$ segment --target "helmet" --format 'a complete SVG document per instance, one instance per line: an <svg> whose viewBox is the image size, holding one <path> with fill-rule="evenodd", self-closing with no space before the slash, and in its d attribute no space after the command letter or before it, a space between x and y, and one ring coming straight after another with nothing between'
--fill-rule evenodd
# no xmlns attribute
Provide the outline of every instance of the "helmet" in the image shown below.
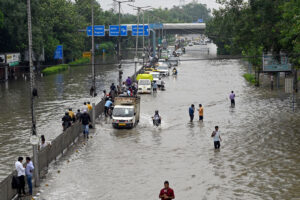
<svg viewBox="0 0 300 200"><path fill-rule="evenodd" d="M155 114L158 114L160 112L157 110L156 109Z"/></svg>
<svg viewBox="0 0 300 200"><path fill-rule="evenodd" d="M69 115L69 113L67 112L65 112L65 115Z"/></svg>

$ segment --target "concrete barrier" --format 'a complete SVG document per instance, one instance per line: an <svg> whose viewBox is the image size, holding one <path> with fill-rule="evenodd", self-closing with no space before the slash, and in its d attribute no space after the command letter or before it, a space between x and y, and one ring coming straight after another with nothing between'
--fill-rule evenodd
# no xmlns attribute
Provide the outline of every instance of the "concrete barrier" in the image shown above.
<svg viewBox="0 0 300 200"><path fill-rule="evenodd" d="M58 136L51 142L51 146L48 146L38 152L39 168L40 175L44 169L48 168L49 164L55 160L56 160L58 156L63 155L64 151L71 145L75 142L77 138L81 136L82 130L82 125L78 122L76 122L64 132ZM12 181L12 177L17 174L15 170L3 180L0 183L0 200L10 200L14 198L17 194L17 189L12 189L11 185ZM89 113L91 117L92 115L90 114L95 113L95 119L103 113L104 109L105 101L102 100L92 108L95 110ZM142 68L137 71L137 75L143 70ZM135 75L131 78L134 79Z"/></svg>
<svg viewBox="0 0 300 200"><path fill-rule="evenodd" d="M48 168L49 164L53 161L59 156L63 154L66 149L75 142L77 138L81 135L82 131L82 125L78 122L76 122L70 127L65 131L54 139L51 143L51 146L48 146L38 152L38 156L40 173L41 174L45 168ZM17 190L16 189L12 189L11 185L13 176L16 175L16 171L14 171L4 179L0 184L0 200L10 200L14 198L17 194ZM99 116L104 110L104 103L106 103L102 100L93 108L96 115L97 116Z"/></svg>

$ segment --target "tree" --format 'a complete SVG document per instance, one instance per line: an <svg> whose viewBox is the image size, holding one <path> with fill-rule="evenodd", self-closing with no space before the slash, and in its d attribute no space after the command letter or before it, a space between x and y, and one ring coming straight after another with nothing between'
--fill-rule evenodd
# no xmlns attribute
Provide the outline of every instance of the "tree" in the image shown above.
<svg viewBox="0 0 300 200"><path fill-rule="evenodd" d="M280 42L282 44L284 51L288 52L290 60L290 62L294 64L294 66L299 68L300 64L300 55L299 57L300 49L300 15L299 17L300 9L300 1L298 0L292 0L288 2L287 2L281 6L280 7L283 13L282 21L278 22L278 27L279 27L281 31L280 33L281 37Z"/></svg>
<svg viewBox="0 0 300 200"><path fill-rule="evenodd" d="M4 17L3 13L0 11L0 28L2 28L3 27Z"/></svg>

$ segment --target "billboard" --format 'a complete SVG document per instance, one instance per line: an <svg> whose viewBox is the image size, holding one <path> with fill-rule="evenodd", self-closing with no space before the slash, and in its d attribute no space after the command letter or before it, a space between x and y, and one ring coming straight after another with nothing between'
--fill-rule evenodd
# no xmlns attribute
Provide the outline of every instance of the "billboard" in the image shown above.
<svg viewBox="0 0 300 200"><path fill-rule="evenodd" d="M291 65L288 61L288 57L285 55L280 55L280 60L276 59L273 55L269 55L263 55L263 71L266 72L287 72L292 70L292 66Z"/></svg>
<svg viewBox="0 0 300 200"><path fill-rule="evenodd" d="M6 55L6 63L10 65L8 66L15 66L19 64L21 56L20 53L9 53L7 54Z"/></svg>

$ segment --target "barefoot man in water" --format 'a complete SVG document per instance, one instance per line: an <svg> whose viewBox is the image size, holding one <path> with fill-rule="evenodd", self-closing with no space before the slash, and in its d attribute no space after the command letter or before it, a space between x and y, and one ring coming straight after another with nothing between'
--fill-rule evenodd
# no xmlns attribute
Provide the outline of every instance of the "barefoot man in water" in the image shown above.
<svg viewBox="0 0 300 200"><path fill-rule="evenodd" d="M162 200L170 200L175 199L175 197L173 189L172 190L169 186L169 182L167 181L165 181L164 184L164 188L160 191L159 198Z"/></svg>

